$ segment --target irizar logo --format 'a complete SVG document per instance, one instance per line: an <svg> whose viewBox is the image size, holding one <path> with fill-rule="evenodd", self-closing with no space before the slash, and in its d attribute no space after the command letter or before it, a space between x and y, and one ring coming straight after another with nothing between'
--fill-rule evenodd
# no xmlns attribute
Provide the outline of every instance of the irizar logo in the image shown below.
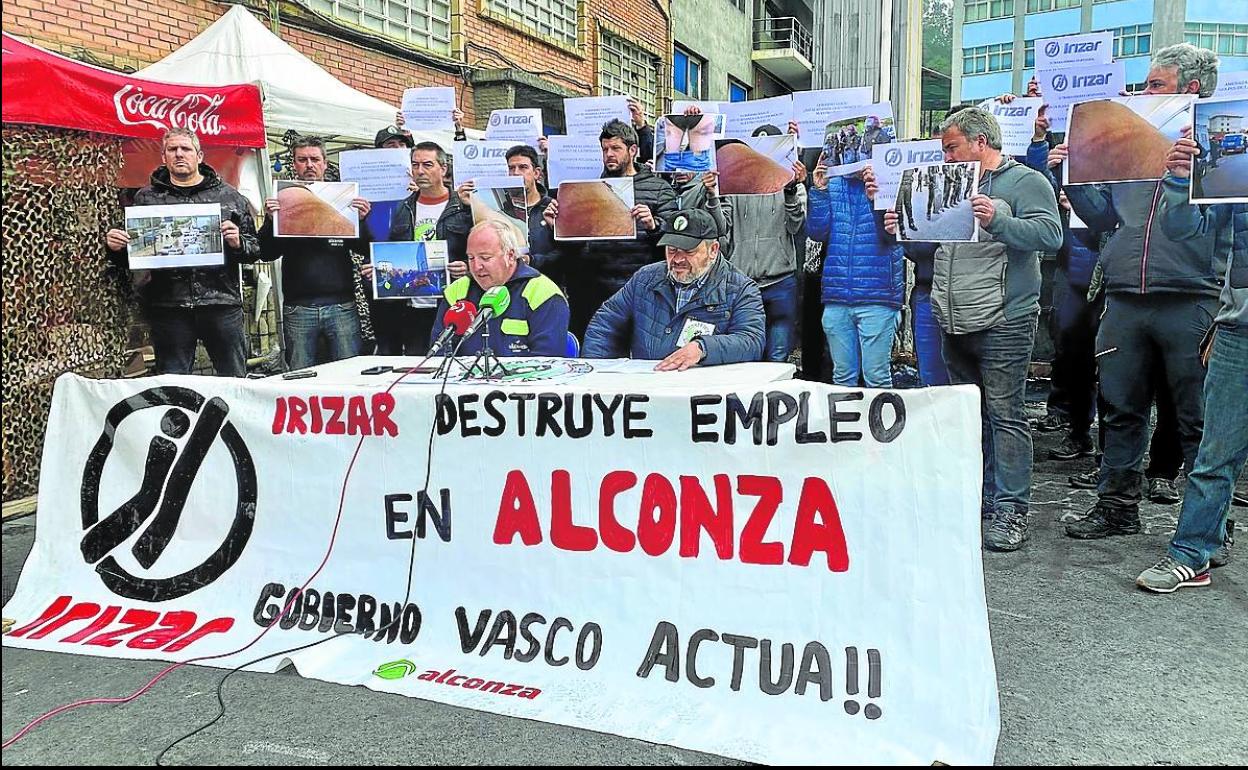
<svg viewBox="0 0 1248 770"><path fill-rule="evenodd" d="M1072 87L1076 89L1093 87L1107 85L1110 81L1110 73L1100 73L1102 74L1080 75L1075 75L1072 79Z"/></svg>
<svg viewBox="0 0 1248 770"><path fill-rule="evenodd" d="M496 127L500 125L501 123L502 116L497 113L495 113L490 116L489 124Z"/></svg>
<svg viewBox="0 0 1248 770"><path fill-rule="evenodd" d="M1064 92L1069 86L1069 78L1064 74L1057 74L1052 81L1052 86L1055 91Z"/></svg>
<svg viewBox="0 0 1248 770"><path fill-rule="evenodd" d="M415 664L409 660L405 659L401 659L379 665L373 673L373 675L386 680L396 680L401 679L415 672L416 668Z"/></svg>
<svg viewBox="0 0 1248 770"><path fill-rule="evenodd" d="M475 143L468 143L463 150L463 158L470 160L474 160L479 157L484 158L504 158L509 147L500 147L494 148L488 147Z"/></svg>
<svg viewBox="0 0 1248 770"><path fill-rule="evenodd" d="M999 105L993 109L993 114L1002 117L1025 117L1029 115L1033 108L1028 106Z"/></svg>
<svg viewBox="0 0 1248 770"><path fill-rule="evenodd" d="M887 151L885 155L885 163L889 166L895 166L899 164L903 155L900 150L895 148L892 148Z"/></svg>
<svg viewBox="0 0 1248 770"><path fill-rule="evenodd" d="M1103 41L1098 40L1086 42L1070 43L1065 46L1065 54L1080 53L1091 53L1096 51Z"/></svg>
<svg viewBox="0 0 1248 770"><path fill-rule="evenodd" d="M1058 55L1061 49L1061 44L1057 41L1050 41L1045 47L1046 56L1053 57Z"/></svg>

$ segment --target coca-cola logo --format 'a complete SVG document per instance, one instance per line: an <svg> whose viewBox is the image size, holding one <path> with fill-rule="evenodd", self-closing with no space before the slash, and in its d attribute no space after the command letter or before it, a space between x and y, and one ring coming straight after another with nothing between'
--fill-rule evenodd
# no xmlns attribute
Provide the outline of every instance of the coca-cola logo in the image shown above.
<svg viewBox="0 0 1248 770"><path fill-rule="evenodd" d="M193 93L178 97L148 95L138 86L127 84L115 93L113 99L119 121L126 125L150 125L161 129L184 128L202 135L217 136L224 130L217 112L225 100L225 95Z"/></svg>

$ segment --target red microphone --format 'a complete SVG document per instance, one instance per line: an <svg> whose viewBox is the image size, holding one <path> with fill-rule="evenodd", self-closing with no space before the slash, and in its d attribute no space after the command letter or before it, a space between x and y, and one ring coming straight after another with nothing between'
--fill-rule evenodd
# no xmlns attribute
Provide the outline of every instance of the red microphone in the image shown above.
<svg viewBox="0 0 1248 770"><path fill-rule="evenodd" d="M444 329L429 351L428 355L433 356L443 349L452 337L461 336L466 332L478 313L477 307L470 301L462 300L449 306L443 317Z"/></svg>

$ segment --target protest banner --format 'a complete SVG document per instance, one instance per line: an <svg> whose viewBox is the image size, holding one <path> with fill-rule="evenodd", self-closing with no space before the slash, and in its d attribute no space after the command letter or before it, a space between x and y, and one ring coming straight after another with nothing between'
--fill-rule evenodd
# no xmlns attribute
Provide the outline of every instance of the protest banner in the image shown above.
<svg viewBox="0 0 1248 770"><path fill-rule="evenodd" d="M604 124L613 119L618 119L631 125L631 116L628 109L627 96L601 96L568 98L564 100L565 122L568 136L589 136L598 137Z"/></svg>
<svg viewBox="0 0 1248 770"><path fill-rule="evenodd" d="M426 132L454 132L453 112L456 108L455 91L454 87L421 87L405 89L402 96L401 109L404 119L404 129L413 133Z"/></svg>
<svg viewBox="0 0 1248 770"><path fill-rule="evenodd" d="M904 169L920 166L940 164L945 161L940 139L906 142L900 142L877 145L872 148L872 164L878 187L874 200L874 209L879 210L886 210L894 207Z"/></svg>
<svg viewBox="0 0 1248 770"><path fill-rule="evenodd" d="M579 180L595 178L602 175L603 167L601 146L597 135L589 136L548 136L547 167L547 181L550 188L556 188L565 180Z"/></svg>
<svg viewBox="0 0 1248 770"><path fill-rule="evenodd" d="M383 149L346 150L339 154L339 171L342 182L356 182L359 187L359 196L371 202L402 200L410 194L411 174L411 152L406 148L389 148Z"/></svg>
<svg viewBox="0 0 1248 770"><path fill-rule="evenodd" d="M1100 99L1117 97L1126 88L1125 65L1121 60L1106 64L1045 70L1038 68L1035 73L1047 111L1051 130L1058 133L1066 131L1070 105Z"/></svg>
<svg viewBox="0 0 1248 770"><path fill-rule="evenodd" d="M223 265L225 261L223 236L221 230L221 204L180 204L125 207L125 230L130 238L127 249L129 270L144 270L186 267L207 267Z"/></svg>
<svg viewBox="0 0 1248 770"><path fill-rule="evenodd" d="M1113 59L1113 30L1048 38L1040 38L1035 41L1035 68L1045 70L1082 65L1109 64Z"/></svg>
<svg viewBox="0 0 1248 770"><path fill-rule="evenodd" d="M509 142L513 144L523 144L536 148L538 147L538 140L543 134L542 111L538 109L504 109L492 111L487 122L486 133L486 140Z"/></svg>
<svg viewBox="0 0 1248 770"><path fill-rule="evenodd" d="M359 197L359 186L353 182L308 182L297 180L278 180L275 185L277 191L276 195L280 208L272 213L274 235L279 237L359 238L359 213L351 204L354 199Z"/></svg>

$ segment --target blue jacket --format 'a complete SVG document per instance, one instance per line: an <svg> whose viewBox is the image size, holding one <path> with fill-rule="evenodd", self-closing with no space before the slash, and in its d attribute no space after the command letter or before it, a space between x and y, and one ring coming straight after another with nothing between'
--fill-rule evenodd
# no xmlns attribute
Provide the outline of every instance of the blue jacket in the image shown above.
<svg viewBox="0 0 1248 770"><path fill-rule="evenodd" d="M904 294L904 265L902 249L883 228L883 212L874 212L872 201L867 197L864 183L856 177L831 177L825 191L812 187L810 191L808 225L809 237L827 244L822 277L822 303L861 304L881 304L900 309Z"/></svg>
<svg viewBox="0 0 1248 770"><path fill-rule="evenodd" d="M566 352L569 314L567 301L555 283L528 265L520 263L506 286L510 295L510 304L502 316L487 322L490 335L490 346L498 356L564 356ZM479 307L484 291L470 276L463 276L447 286L437 308L430 341L436 340L444 328L443 317L451 303L466 299ZM482 338L479 332L462 344L460 355L474 355L482 349Z"/></svg>
<svg viewBox="0 0 1248 770"><path fill-rule="evenodd" d="M715 333L701 337L706 353L703 366L762 360L765 335L765 315L759 287L721 256L714 263L704 283L689 303L677 313L675 289L668 277L666 262L647 265L638 270L630 280L597 311L587 328L582 357L590 359L631 357L646 360L662 360L677 350L676 343L687 319L713 324Z"/></svg>

